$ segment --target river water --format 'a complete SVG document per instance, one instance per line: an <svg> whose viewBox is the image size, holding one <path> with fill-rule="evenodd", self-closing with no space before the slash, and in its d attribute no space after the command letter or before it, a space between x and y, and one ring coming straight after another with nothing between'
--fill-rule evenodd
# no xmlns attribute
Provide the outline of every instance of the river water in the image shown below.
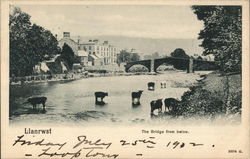
<svg viewBox="0 0 250 159"><path fill-rule="evenodd" d="M157 99L163 99L172 97L180 99L183 93L188 90L188 87L194 84L199 77L200 74L204 74L204 72L197 72L193 74L188 74L185 72L180 72L170 71L162 74L154 75L115 76L111 77L104 77L88 78L72 81L51 82L36 84L32 84L21 86L10 86L10 124L33 124L72 125L81 125L126 124L128 125L157 122L156 121L150 117L150 101ZM46 104L46 113L42 109L42 105L38 105L36 110L33 110L31 105L25 102L30 96L44 96L48 98ZM100 106L95 105L95 97L93 93L98 91L108 92L108 96L104 98L106 105ZM137 107L132 107L131 92L140 90L144 90L141 97L141 105ZM155 92L147 90L147 82L156 82ZM167 81L167 88L162 89L159 84L163 81ZM160 119L164 121L156 120L159 122L164 122L168 119Z"/></svg>

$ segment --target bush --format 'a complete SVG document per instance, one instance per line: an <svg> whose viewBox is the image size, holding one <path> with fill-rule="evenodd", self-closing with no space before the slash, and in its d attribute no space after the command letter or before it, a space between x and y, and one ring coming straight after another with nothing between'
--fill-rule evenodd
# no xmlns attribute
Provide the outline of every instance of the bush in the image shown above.
<svg viewBox="0 0 250 159"><path fill-rule="evenodd" d="M177 110L177 115L182 115L187 117L196 115L197 116L207 116L205 115L213 116L218 113L221 113L223 110L223 101L220 99L219 98L218 93L214 92L211 92L202 88L201 86L195 86L190 88L190 91L185 92L182 97L181 103Z"/></svg>
<svg viewBox="0 0 250 159"><path fill-rule="evenodd" d="M228 108L228 112L232 114L236 114L237 113L241 114L242 104L242 91L239 91L241 92L231 94L230 96Z"/></svg>

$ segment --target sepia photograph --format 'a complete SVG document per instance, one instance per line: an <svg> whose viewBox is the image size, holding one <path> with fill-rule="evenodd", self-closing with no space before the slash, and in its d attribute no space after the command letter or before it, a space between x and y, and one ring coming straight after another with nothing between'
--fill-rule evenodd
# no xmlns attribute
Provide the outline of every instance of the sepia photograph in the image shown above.
<svg viewBox="0 0 250 159"><path fill-rule="evenodd" d="M65 159L86 158L209 158L237 158L241 159L249 157L249 7L248 0L232 1L205 1L201 2L182 0L178 2L166 1L144 1L140 2L126 1L56 1L7 1L2 2L1 11L1 129L1 158L8 159L39 158Z"/></svg>
<svg viewBox="0 0 250 159"><path fill-rule="evenodd" d="M81 125L90 124L166 124L174 122L192 124L199 122L211 122L217 124L236 124L241 122L242 94L242 6L201 6L197 5L191 6L145 6L79 5L64 6L56 5L10 5L9 25L10 47L10 57L9 74L10 78L9 111L10 124L35 123L77 124Z"/></svg>

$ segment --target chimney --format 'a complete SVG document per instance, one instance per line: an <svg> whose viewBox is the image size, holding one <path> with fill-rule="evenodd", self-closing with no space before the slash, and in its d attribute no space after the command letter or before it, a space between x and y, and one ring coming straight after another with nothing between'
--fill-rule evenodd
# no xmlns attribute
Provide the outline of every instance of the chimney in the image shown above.
<svg viewBox="0 0 250 159"><path fill-rule="evenodd" d="M80 36L78 36L78 45L80 42Z"/></svg>
<svg viewBox="0 0 250 159"><path fill-rule="evenodd" d="M98 39L94 39L93 42L98 43L100 41Z"/></svg>
<svg viewBox="0 0 250 159"><path fill-rule="evenodd" d="M66 38L70 38L70 32L63 32L63 37Z"/></svg>
<svg viewBox="0 0 250 159"><path fill-rule="evenodd" d="M107 46L108 42L109 41L104 41L104 45L105 43Z"/></svg>

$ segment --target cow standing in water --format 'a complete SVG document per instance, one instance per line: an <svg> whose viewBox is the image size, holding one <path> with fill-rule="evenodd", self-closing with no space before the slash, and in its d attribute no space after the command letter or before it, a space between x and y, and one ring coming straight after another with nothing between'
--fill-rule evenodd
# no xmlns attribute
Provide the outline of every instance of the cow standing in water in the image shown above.
<svg viewBox="0 0 250 159"><path fill-rule="evenodd" d="M106 92L95 92L95 104L98 105L105 105L105 102L103 100L104 97L108 96L108 93ZM101 99L101 101L98 101L98 99Z"/></svg>
<svg viewBox="0 0 250 159"><path fill-rule="evenodd" d="M43 106L43 110L45 110L45 104L47 100L47 97L32 97L27 99L27 103L30 103L33 107L33 109L35 109L37 104L42 104Z"/></svg>
<svg viewBox="0 0 250 159"><path fill-rule="evenodd" d="M140 105L140 98L143 91L141 90L137 91L139 92L133 92L131 93L132 99L132 104L135 105ZM134 100L137 99L137 101Z"/></svg>
<svg viewBox="0 0 250 159"><path fill-rule="evenodd" d="M155 83L153 82L149 82L148 85L148 90L154 90L155 88Z"/></svg>
<svg viewBox="0 0 250 159"><path fill-rule="evenodd" d="M154 113L153 114L154 110L158 109L158 113L159 115L162 111L162 107L163 103L162 104L162 99L157 99L159 100L155 100L150 102L151 110L151 115L155 114Z"/></svg>
<svg viewBox="0 0 250 159"><path fill-rule="evenodd" d="M166 88L167 84L167 82L166 81L162 81L160 84L161 84L161 88Z"/></svg>
<svg viewBox="0 0 250 159"><path fill-rule="evenodd" d="M180 101L176 100L178 99L170 98L166 98L164 101L165 107L165 111L166 113L166 108L168 108L168 112L175 113L177 112L178 105L180 104Z"/></svg>

